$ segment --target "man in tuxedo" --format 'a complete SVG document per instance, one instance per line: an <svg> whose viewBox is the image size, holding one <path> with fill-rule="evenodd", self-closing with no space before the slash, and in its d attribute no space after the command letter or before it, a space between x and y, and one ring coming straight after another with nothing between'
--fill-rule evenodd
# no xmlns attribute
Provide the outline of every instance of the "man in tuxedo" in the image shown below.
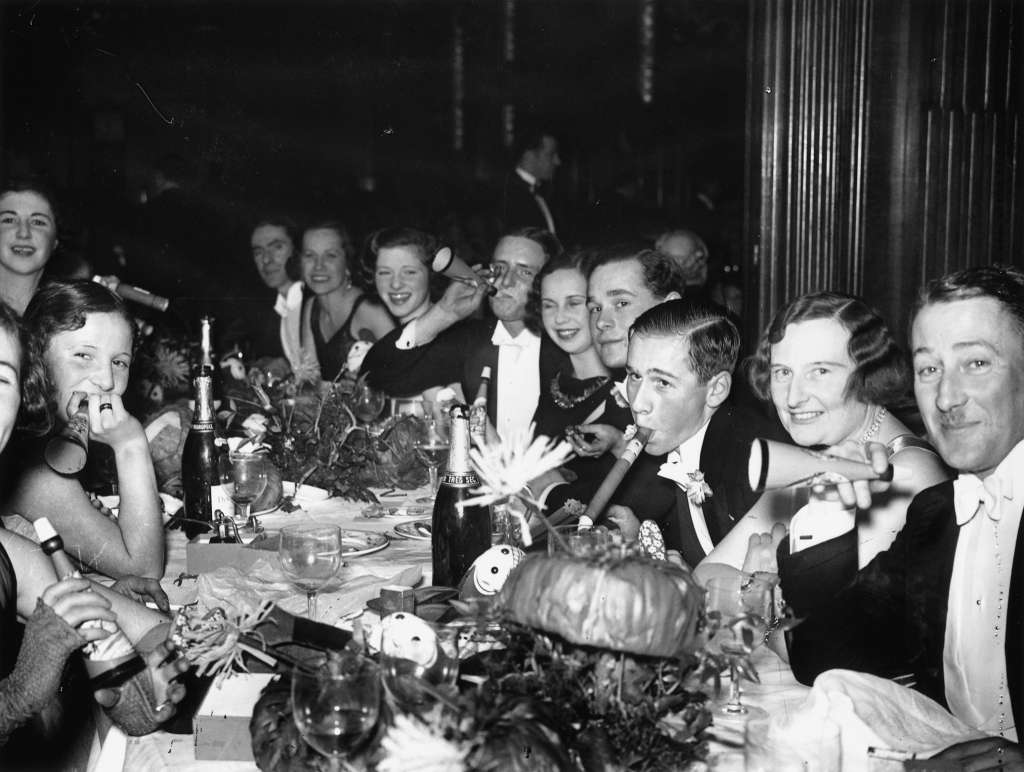
<svg viewBox="0 0 1024 772"><path fill-rule="evenodd" d="M640 518L654 520L662 530L668 550L678 550L685 563L694 567L760 498L749 486L747 470L751 441L756 437L777 437L777 430L760 416L728 403L740 341L740 333L721 308L680 299L657 304L637 318L630 331L626 370L626 392L636 426L653 430L645 448L646 456L665 461L654 470L649 466L634 467L619 501L608 509L608 517L630 538L637 534Z"/></svg>
<svg viewBox="0 0 1024 772"><path fill-rule="evenodd" d="M371 385L395 397L417 394L427 388L459 381L466 399L472 400L478 391L484 366L492 368L488 392L488 414L500 437L528 427L536 409L541 384L548 384L558 371L568 365L568 357L547 336L526 327L525 316L527 298L537 272L562 249L552 233L538 228L523 228L509 232L498 241L491 264L498 274L490 307L498 322L470 318L481 304L488 286L482 283L472 287L452 281L441 300L419 318L387 335L374 345L361 366Z"/></svg>
<svg viewBox="0 0 1024 772"><path fill-rule="evenodd" d="M955 716L992 737L948 748L937 757L969 769L1024 769L1024 754L1018 744L1016 718L1024 716L1024 544L1020 525L1024 496L1024 285L1024 271L990 266L966 269L934 281L923 292L911 327L915 396L931 442L959 477L922 491L909 506L906 524L890 548L858 572L855 565L832 565L857 558L826 543L789 556L781 554L780 571L785 592L801 592L801 564L810 560L855 577L837 596L811 610L807 618L788 633L790 661L797 678L808 684L823 670L837 667L865 671L886 677L912 672L918 689L947 707Z"/></svg>
<svg viewBox="0 0 1024 772"><path fill-rule="evenodd" d="M544 195L543 186L551 182L560 163L557 139L547 130L540 129L522 132L515 146L516 167L506 178L503 190L501 214L502 228L506 231L529 226L542 228L556 234L556 225L549 200Z"/></svg>

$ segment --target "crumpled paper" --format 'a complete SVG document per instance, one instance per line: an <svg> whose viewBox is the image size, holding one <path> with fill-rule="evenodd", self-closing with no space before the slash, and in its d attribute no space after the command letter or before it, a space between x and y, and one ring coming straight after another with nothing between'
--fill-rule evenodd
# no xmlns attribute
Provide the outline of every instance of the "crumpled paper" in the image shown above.
<svg viewBox="0 0 1024 772"><path fill-rule="evenodd" d="M226 566L199 576L196 599L202 609L222 608L230 615L254 612L263 601L272 600L282 609L297 616L306 616L307 599L284 575L275 559L259 558L244 574L233 566ZM389 585L415 586L422 578L422 567L415 565L383 578L356 565L349 564L342 567L338 575L317 594L317 621L336 626L340 619L361 612L368 599L378 597L382 588Z"/></svg>
<svg viewBox="0 0 1024 772"><path fill-rule="evenodd" d="M843 772L860 772L902 769L902 763L873 759L870 765L866 750L871 746L915 753L924 759L953 744L986 736L962 722L935 701L916 691L887 679L853 671L836 669L827 671L818 676L806 700L788 720L773 716L770 734L792 747L807 739L809 745L826 734L824 727L831 722L838 725L841 737ZM808 747L807 754L816 753L815 749Z"/></svg>

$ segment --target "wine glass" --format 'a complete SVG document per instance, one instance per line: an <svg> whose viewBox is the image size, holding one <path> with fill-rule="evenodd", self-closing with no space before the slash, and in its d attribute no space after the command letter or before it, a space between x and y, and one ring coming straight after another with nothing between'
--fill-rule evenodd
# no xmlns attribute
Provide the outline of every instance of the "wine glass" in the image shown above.
<svg viewBox="0 0 1024 772"><path fill-rule="evenodd" d="M372 424L382 413L387 401L385 394L370 387L364 380L360 380L355 385L352 396L353 402L352 406L353 412L358 421L364 424Z"/></svg>
<svg viewBox="0 0 1024 772"><path fill-rule="evenodd" d="M706 585L706 610L709 626L707 647L710 652L724 656L728 663L730 674L730 689L728 699L719 709L721 713L730 716L745 716L765 714L760 708L742 704L739 684L741 663L748 659L754 650L765 642L765 636L774 617L773 585L769 580L741 575L713 577Z"/></svg>
<svg viewBox="0 0 1024 772"><path fill-rule="evenodd" d="M332 770L338 769L339 761L358 752L370 737L380 714L380 671L374 662L358 654L335 652L328 652L314 669L296 668L293 673L291 689L293 718L300 734L308 745L328 759Z"/></svg>
<svg viewBox="0 0 1024 772"><path fill-rule="evenodd" d="M420 713L432 707L438 699L445 699L454 694L459 667L459 629L455 627L437 627L412 615L399 612L382 621L380 656L381 673L386 696L402 712Z"/></svg>
<svg viewBox="0 0 1024 772"><path fill-rule="evenodd" d="M316 596L318 591L336 575L342 563L342 532L338 526L309 523L282 527L278 552L283 573L307 595L307 614L309 619L316 620L317 616Z"/></svg>
<svg viewBox="0 0 1024 772"><path fill-rule="evenodd" d="M223 481L223 485L234 503L234 521L237 529L248 527L255 533L256 528L255 523L251 522L250 513L251 504L262 494L267 484L267 464L264 454L235 451L228 454L230 470Z"/></svg>
<svg viewBox="0 0 1024 772"><path fill-rule="evenodd" d="M447 437L443 432L439 423L434 419L424 419L424 432L414 446L420 461L428 468L429 474L430 495L416 500L423 503L434 501L439 485L439 467L446 461L450 445Z"/></svg>

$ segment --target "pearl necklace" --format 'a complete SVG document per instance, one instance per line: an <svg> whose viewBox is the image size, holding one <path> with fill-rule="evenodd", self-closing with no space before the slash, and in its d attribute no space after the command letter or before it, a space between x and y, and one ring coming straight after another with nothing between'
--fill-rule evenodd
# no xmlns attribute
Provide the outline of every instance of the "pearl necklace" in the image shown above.
<svg viewBox="0 0 1024 772"><path fill-rule="evenodd" d="M887 413L886 407L878 407L876 411L873 419L868 427L861 436L860 441L862 445L875 438L880 428L882 422Z"/></svg>

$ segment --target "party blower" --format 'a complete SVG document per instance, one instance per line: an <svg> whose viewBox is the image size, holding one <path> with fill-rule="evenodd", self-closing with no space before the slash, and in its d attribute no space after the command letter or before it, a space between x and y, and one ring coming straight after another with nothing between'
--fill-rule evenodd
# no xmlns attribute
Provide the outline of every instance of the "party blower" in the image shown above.
<svg viewBox="0 0 1024 772"><path fill-rule="evenodd" d="M883 474L877 474L869 464L824 453L807 448L757 437L752 443L748 469L750 485L757 492L801 485L811 485L845 481L872 480L893 481L894 472L891 463Z"/></svg>
<svg viewBox="0 0 1024 772"><path fill-rule="evenodd" d="M69 414L69 420L60 431L47 441L44 451L44 457L48 465L56 472L64 475L77 474L86 466L90 425L87 400L83 400L74 413Z"/></svg>
<svg viewBox="0 0 1024 772"><path fill-rule="evenodd" d="M443 274L451 280L475 287L487 285L487 295L494 296L498 291L487 278L477 273L453 252L450 247L444 246L437 251L432 259L431 266L433 271Z"/></svg>

